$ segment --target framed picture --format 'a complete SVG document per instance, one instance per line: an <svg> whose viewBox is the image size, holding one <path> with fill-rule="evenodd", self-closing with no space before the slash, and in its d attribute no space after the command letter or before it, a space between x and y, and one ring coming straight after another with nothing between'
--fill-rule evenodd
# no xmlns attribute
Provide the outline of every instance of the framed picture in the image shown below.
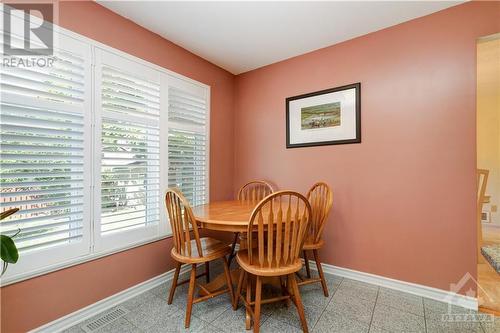
<svg viewBox="0 0 500 333"><path fill-rule="evenodd" d="M361 128L360 83L356 83L348 85L292 97L286 98L286 147L291 148L326 145L344 144L357 143L361 143Z"/></svg>

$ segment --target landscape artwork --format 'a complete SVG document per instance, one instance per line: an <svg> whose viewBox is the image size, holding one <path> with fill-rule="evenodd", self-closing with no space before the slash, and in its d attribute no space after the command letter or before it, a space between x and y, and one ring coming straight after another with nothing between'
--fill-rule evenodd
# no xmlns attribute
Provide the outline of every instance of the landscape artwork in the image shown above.
<svg viewBox="0 0 500 333"><path fill-rule="evenodd" d="M304 130L316 129L339 126L341 125L341 107L340 102L331 103L306 107L301 108L301 129Z"/></svg>
<svg viewBox="0 0 500 333"><path fill-rule="evenodd" d="M360 82L347 85L299 95L285 98L285 102L286 110L285 114L286 126L286 148L296 148L331 145L348 144L361 143L361 84Z"/></svg>

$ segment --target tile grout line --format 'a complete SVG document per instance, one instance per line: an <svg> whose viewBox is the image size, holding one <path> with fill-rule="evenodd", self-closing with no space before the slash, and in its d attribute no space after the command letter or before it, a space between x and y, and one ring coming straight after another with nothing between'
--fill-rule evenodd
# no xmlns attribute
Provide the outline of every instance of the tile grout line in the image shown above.
<svg viewBox="0 0 500 333"><path fill-rule="evenodd" d="M424 317L424 322L425 332L427 333L427 321L426 317L425 304L423 296L422 298L422 302Z"/></svg>
<svg viewBox="0 0 500 333"><path fill-rule="evenodd" d="M335 295L340 288L345 278L341 277L342 279L337 287L333 293L332 296L325 307L324 308L314 325L313 324L313 331L314 329L321 319L321 318L332 301Z"/></svg>
<svg viewBox="0 0 500 333"><path fill-rule="evenodd" d="M374 304L370 321L368 328L368 332L372 331L371 330L373 319L375 311L376 306L377 304L380 291L380 287L378 287L377 292L376 298Z"/></svg>

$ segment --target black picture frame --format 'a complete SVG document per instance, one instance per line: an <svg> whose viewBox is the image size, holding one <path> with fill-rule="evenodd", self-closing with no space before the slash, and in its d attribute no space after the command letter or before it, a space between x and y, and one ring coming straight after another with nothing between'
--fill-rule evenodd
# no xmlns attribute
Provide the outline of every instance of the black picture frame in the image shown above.
<svg viewBox="0 0 500 333"><path fill-rule="evenodd" d="M356 83L342 86L309 93L286 98L286 148L295 148L330 145L349 144L361 143L361 83ZM356 128L356 136L354 139L340 140L325 141L290 144L290 123L289 106L291 101L334 92L351 89L355 88L355 106Z"/></svg>

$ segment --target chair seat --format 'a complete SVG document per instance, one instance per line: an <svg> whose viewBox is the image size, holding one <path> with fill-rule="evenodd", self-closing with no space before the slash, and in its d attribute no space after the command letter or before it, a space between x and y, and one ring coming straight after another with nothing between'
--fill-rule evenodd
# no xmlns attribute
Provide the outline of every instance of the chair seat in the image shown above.
<svg viewBox="0 0 500 333"><path fill-rule="evenodd" d="M291 264L286 264L288 265L281 264L280 267L276 267L276 263L274 261L269 268L268 262L266 257L265 259L263 267L262 267L254 262L258 262L258 250L253 248L253 258L254 264L250 264L250 262L247 249L238 251L236 257L238 263L242 269L251 274L261 276L281 276L290 274L294 273L298 271L302 268L302 262L299 257Z"/></svg>
<svg viewBox="0 0 500 333"><path fill-rule="evenodd" d="M189 264L205 262L220 258L231 253L231 247L227 244L222 242L216 239L208 237L204 237L200 239L203 256L201 258L197 250L196 241L194 239L190 241L191 249L191 256L184 255L180 253L173 247L171 251L171 254L174 259L180 262Z"/></svg>
<svg viewBox="0 0 500 333"><path fill-rule="evenodd" d="M303 245L303 250L311 250L320 249L324 244L324 240L320 240L320 241L315 243L306 241Z"/></svg>

